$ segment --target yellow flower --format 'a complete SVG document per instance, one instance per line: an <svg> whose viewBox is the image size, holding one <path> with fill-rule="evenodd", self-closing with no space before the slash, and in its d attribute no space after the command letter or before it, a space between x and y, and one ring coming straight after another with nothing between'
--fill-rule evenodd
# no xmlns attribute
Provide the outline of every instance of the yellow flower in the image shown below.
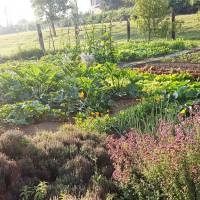
<svg viewBox="0 0 200 200"><path fill-rule="evenodd" d="M90 113L92 117L93 116L96 114L93 112Z"/></svg>
<svg viewBox="0 0 200 200"><path fill-rule="evenodd" d="M100 115L100 114L101 113L97 112L95 113L98 118Z"/></svg>
<svg viewBox="0 0 200 200"><path fill-rule="evenodd" d="M85 94L82 90L79 94L79 96L82 100L83 98L84 100Z"/></svg>

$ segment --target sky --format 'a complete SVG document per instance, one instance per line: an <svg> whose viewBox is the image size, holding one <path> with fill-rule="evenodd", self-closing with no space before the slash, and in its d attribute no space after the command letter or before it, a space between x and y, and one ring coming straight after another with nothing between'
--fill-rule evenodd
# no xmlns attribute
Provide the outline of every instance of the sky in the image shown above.
<svg viewBox="0 0 200 200"><path fill-rule="evenodd" d="M5 25L9 24L15 24L22 19L25 19L31 21L35 19L34 13L32 7L31 9L31 5L30 0L0 0L0 25L6 26ZM85 12L90 9L90 0L78 0L78 4L80 11Z"/></svg>

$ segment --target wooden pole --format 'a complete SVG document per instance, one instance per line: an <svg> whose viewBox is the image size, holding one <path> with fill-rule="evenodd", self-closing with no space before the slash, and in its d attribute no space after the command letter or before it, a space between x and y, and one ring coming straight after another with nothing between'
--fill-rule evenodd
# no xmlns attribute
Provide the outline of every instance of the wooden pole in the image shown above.
<svg viewBox="0 0 200 200"><path fill-rule="evenodd" d="M36 25L37 28L38 36L40 47L44 55L45 55L45 51L46 53L45 48L43 37L43 36L41 28L41 25L39 24Z"/></svg>
<svg viewBox="0 0 200 200"><path fill-rule="evenodd" d="M176 29L175 31L176 27L176 14L174 8L172 8L172 36L171 36L174 41L176 38Z"/></svg>
<svg viewBox="0 0 200 200"><path fill-rule="evenodd" d="M131 19L127 18L127 40L129 43L131 35L131 29L130 20Z"/></svg>

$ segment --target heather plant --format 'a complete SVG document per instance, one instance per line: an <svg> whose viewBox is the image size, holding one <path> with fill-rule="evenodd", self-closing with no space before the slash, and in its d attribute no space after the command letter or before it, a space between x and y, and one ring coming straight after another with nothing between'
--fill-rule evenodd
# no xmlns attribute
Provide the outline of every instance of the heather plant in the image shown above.
<svg viewBox="0 0 200 200"><path fill-rule="evenodd" d="M138 134L136 130L132 130L129 134L120 138L116 138L115 136L108 136L107 146L112 159L114 163L115 170L112 177L121 184L126 194L129 188L131 190L137 199L186 199L184 200L193 199L199 199L200 197L199 191L200 183L200 163L199 156L200 148L199 143L200 123L199 106L194 106L193 111L190 117L182 121L177 125L165 122L161 122L156 135L157 136L143 135Z"/></svg>
<svg viewBox="0 0 200 200"><path fill-rule="evenodd" d="M10 184L15 183L15 182L19 175L19 170L15 161L13 161L10 159L4 154L0 153L0 200L2 196L2 195L7 191L10 185Z"/></svg>
<svg viewBox="0 0 200 200"><path fill-rule="evenodd" d="M94 133L81 131L72 126L64 126L61 130L55 133L51 133L47 132L39 133L32 137L24 136L20 131L12 131L4 133L0 137L0 197L7 200L7 193L11 198L12 200L19 199L20 192L22 200L30 200L34 199L38 200L49 199L54 196L57 196L61 193L66 191L73 196L77 198L85 196L87 191L95 187L99 188L100 194L105 196L108 193L112 192L112 186L107 187L111 183L110 179L112 175L113 169L112 163L105 147L105 135L99 135ZM97 175L102 178L93 178Z"/></svg>

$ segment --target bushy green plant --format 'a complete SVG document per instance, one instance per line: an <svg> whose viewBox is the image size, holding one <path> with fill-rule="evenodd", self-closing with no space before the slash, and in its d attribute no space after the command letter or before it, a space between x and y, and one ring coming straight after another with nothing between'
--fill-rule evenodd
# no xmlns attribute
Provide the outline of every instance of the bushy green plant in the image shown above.
<svg viewBox="0 0 200 200"><path fill-rule="evenodd" d="M47 191L48 187L47 182L40 182L37 186L33 187L24 186L21 191L20 196L20 200L30 200L32 199L37 200L45 200L47 196Z"/></svg>
<svg viewBox="0 0 200 200"><path fill-rule="evenodd" d="M138 19L137 19L139 27L141 31L146 37L150 41L154 35L155 34L155 30L158 29L158 25L163 21L168 14L169 10L169 2L164 0L148 0L148 2L144 0L135 0L135 9Z"/></svg>
<svg viewBox="0 0 200 200"><path fill-rule="evenodd" d="M89 54L94 56L97 62L100 63L111 62L115 62L117 61L117 57L115 56L116 52L116 51L113 39L112 38L112 25L111 20L109 26L109 27L102 25L101 31L101 35L97 34L94 26L92 30L92 31L88 33L86 30L86 40L85 49L84 51Z"/></svg>
<svg viewBox="0 0 200 200"><path fill-rule="evenodd" d="M6 123L10 123L18 125L27 125L38 121L39 120L43 119L47 114L49 110L49 107L45 105L44 105L38 101L26 101L22 103L21 103L2 105L4 106L0 107L0 114L2 122Z"/></svg>
<svg viewBox="0 0 200 200"><path fill-rule="evenodd" d="M1 96L1 100L3 103L8 102L12 102L28 100L37 99L37 100L42 99L44 95L50 91L54 90L58 89L57 88L56 84L59 79L58 73L59 75L58 67L56 67L51 64L46 64L42 62L37 64L29 62L26 63L18 63L13 66L8 70L6 69L1 73L0 78L1 85L0 86Z"/></svg>
<svg viewBox="0 0 200 200"><path fill-rule="evenodd" d="M49 110L49 117L57 117L65 119L69 116L73 116L80 112L85 114L86 116L93 112L107 113L105 112L111 107L113 98L119 98L129 96L136 96L136 93L134 83L130 78L128 70L119 70L116 65L107 63L103 65L98 64L88 67L83 64L72 63L66 58L59 55L54 57L48 56L39 61L39 63L27 63L7 68L2 68L2 73L0 76L0 90L2 94L0 100L2 104L13 103L11 104L2 106L1 111L2 120L18 124L26 124L34 122L43 117ZM54 65L47 62L46 59L53 60Z"/></svg>

